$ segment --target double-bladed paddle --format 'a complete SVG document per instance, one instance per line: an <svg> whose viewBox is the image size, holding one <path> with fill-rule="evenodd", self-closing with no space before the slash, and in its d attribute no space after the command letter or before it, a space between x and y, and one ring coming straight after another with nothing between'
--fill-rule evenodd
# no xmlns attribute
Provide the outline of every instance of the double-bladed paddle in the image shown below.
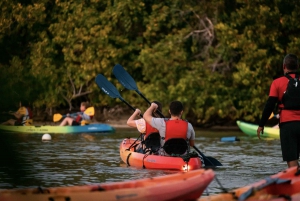
<svg viewBox="0 0 300 201"><path fill-rule="evenodd" d="M128 103L128 102L124 100L117 89L111 82L107 80L108 79L101 74L98 74L95 79L95 81L98 86L102 91L108 95L113 98L118 98L134 111L137 110L132 106ZM141 114L139 115L142 117L144 117Z"/></svg>
<svg viewBox="0 0 300 201"><path fill-rule="evenodd" d="M130 90L134 90L145 100L151 105L151 102L139 91L135 81L134 80L128 72L119 64L116 64L113 69L113 73L120 83L126 88ZM160 110L155 111L162 117L164 117Z"/></svg>
<svg viewBox="0 0 300 201"><path fill-rule="evenodd" d="M136 83L129 73L119 64L116 64L113 69L113 73L118 80L126 89L130 90L134 90L145 100L151 105L151 103L138 89ZM201 155L204 160L205 166L222 166L222 165L218 160L214 158L209 156L205 156L197 147L193 146L194 149ZM158 110L159 115L164 118L164 115L159 111Z"/></svg>
<svg viewBox="0 0 300 201"><path fill-rule="evenodd" d="M54 114L53 117L53 122L56 122L61 120L61 119L66 117L68 115L62 115L58 113L56 114ZM83 113L89 115L89 116L93 116L95 112L94 107L90 107L86 109ZM77 113L71 113L73 114L69 114L69 116L76 116L79 114Z"/></svg>

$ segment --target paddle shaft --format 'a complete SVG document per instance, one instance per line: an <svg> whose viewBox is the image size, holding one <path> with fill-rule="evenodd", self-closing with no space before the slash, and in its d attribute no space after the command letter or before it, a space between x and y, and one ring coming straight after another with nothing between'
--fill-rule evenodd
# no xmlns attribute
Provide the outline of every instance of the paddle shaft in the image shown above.
<svg viewBox="0 0 300 201"><path fill-rule="evenodd" d="M134 111L137 109L135 108L126 101L121 97L118 98L123 102L130 108ZM142 118L143 118L143 115L141 114L138 115Z"/></svg>
<svg viewBox="0 0 300 201"><path fill-rule="evenodd" d="M136 91L143 99L147 101L150 106L151 104L151 102L141 93L137 90ZM158 110L154 111L160 115L160 117L165 118L163 114L162 114L160 110L156 109Z"/></svg>

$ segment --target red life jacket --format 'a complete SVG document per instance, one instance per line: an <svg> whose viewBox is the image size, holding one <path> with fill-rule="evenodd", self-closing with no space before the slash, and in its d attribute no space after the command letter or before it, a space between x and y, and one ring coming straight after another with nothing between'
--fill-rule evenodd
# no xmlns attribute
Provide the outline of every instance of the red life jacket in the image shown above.
<svg viewBox="0 0 300 201"><path fill-rule="evenodd" d="M33 118L33 114L31 109L28 107L26 108L28 112L29 119L32 119Z"/></svg>
<svg viewBox="0 0 300 201"><path fill-rule="evenodd" d="M78 115L75 120L77 123L80 123L82 119L83 118L79 115ZM93 116L90 116L90 120L94 119L93 118Z"/></svg>
<svg viewBox="0 0 300 201"><path fill-rule="evenodd" d="M81 119L82 119L80 115L78 115L75 120L77 123L80 123Z"/></svg>
<svg viewBox="0 0 300 201"><path fill-rule="evenodd" d="M168 139L175 138L182 138L186 140L187 140L187 134L188 126L188 122L187 122L183 120L169 120L164 123L166 123L166 127L165 140L166 142Z"/></svg>
<svg viewBox="0 0 300 201"><path fill-rule="evenodd" d="M145 139L152 133L159 133L159 131L155 128L154 128L149 124L146 122L145 121L146 125L146 130L144 139Z"/></svg>

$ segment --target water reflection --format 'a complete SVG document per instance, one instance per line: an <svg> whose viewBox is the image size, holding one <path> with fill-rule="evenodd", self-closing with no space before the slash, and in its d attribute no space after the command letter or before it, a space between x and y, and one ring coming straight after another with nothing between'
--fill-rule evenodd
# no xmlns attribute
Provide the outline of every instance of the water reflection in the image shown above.
<svg viewBox="0 0 300 201"><path fill-rule="evenodd" d="M119 154L119 145L125 137L136 137L139 135L132 129L117 129L116 133L107 135L99 134L60 134L52 135L52 141L48 142L41 142L42 134L12 134L0 133L0 188L5 189L14 188L35 187L39 186L46 187L68 186L90 184L90 183L113 182L160 176L174 173L174 171L167 171L140 169L129 167L121 161ZM227 189L234 189L257 181L285 169L287 165L281 160L280 140L267 140L261 141L255 138L249 138L239 131L196 131L196 145L206 156L210 156L219 160L225 166L215 169L216 175L220 183L214 181L209 185L208 192L213 193L221 192L223 187ZM220 138L225 136L237 136L242 140L235 142L221 142Z"/></svg>

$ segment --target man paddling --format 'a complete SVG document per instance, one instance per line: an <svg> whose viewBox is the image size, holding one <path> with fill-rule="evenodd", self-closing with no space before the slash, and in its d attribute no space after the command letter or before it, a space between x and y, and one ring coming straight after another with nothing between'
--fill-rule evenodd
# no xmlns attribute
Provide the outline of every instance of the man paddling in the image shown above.
<svg viewBox="0 0 300 201"><path fill-rule="evenodd" d="M190 151L190 146L194 146L195 132L192 125L188 122L181 119L183 112L183 104L179 101L172 101L169 106L169 111L171 118L167 120L164 118L156 118L152 115L158 107L157 103L152 103L150 107L146 111L143 116L146 122L159 131L161 138L161 144L162 148L159 153L161 155L170 155L170 153L178 154L179 155L183 155ZM186 143L186 150L183 149ZM176 144L171 144L174 142ZM168 147L165 145L168 144ZM170 143L166 143L169 141ZM178 150L173 150L176 149Z"/></svg>

